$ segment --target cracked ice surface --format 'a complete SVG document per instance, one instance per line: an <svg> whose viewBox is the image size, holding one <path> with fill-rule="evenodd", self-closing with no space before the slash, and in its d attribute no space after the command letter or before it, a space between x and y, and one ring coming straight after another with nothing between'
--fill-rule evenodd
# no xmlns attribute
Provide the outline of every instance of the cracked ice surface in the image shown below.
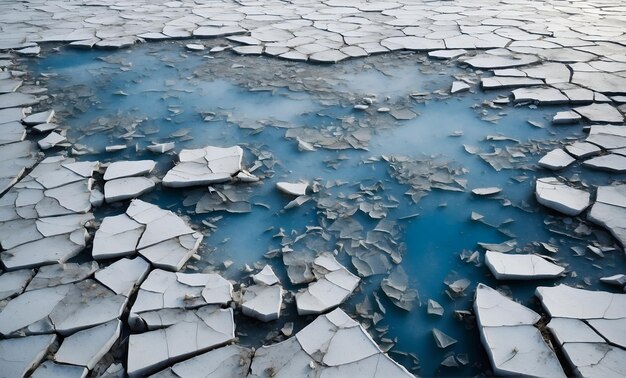
<svg viewBox="0 0 626 378"><path fill-rule="evenodd" d="M313 273L319 278L306 289L296 294L296 301L299 315L303 315L320 313L337 306L343 302L355 289L361 280L351 273L344 267L329 253L325 253L316 258L313 263Z"/></svg>
<svg viewBox="0 0 626 378"><path fill-rule="evenodd" d="M176 271L180 270L185 263L197 250L203 238L201 234L190 228L184 220L172 212L140 200L132 200L125 214L104 218L94 238L92 255L96 259L104 259L114 257L128 256L139 253L156 267Z"/></svg>
<svg viewBox="0 0 626 378"><path fill-rule="evenodd" d="M509 102L523 108L558 104L564 107L552 119L553 123L610 123L614 125L591 125L587 139L565 145L549 145L551 151L537 165L522 158L548 151L534 143L479 152L469 145L464 149L498 171L519 167L529 171L542 168L562 169L563 177L537 180L536 201L572 217L549 216L544 225L552 228L556 219L580 224L575 234L599 231L582 222L589 220L607 228L623 246L625 225L619 173L626 171L624 122L626 85L624 8L611 4L581 2L555 3L456 0L452 2L409 1L239 2L220 0L209 3L158 1L112 2L26 0L22 2L4 1L0 22L0 51L11 49L21 57L48 53L36 44L58 40L80 48L124 48L144 40L225 37L216 48L198 42L186 46L214 58L219 51L231 50L240 55L268 55L290 60L330 63L396 50L429 51L432 58L452 59L483 72L456 79L446 92L474 91L479 82L483 89L507 89L509 97L484 103L496 109ZM91 333L116 323L133 291L140 285L133 321L149 331L132 335L134 346L128 359L131 375L151 372L234 339L233 313L205 303L228 303L232 297L232 284L215 274L182 275L157 269L142 283L152 267L179 271L196 251L202 239L181 216L155 206L133 201L125 214L105 217L97 233L92 255L103 267L94 262L65 263L90 245L88 233L94 222L90 207L140 196L158 186L158 178L135 177L152 172L154 162L113 162L104 175L104 194L92 189L94 164L58 157L48 158L18 182L42 157L31 135L41 132L38 145L49 156L61 148L77 156L91 149L69 144L75 142L52 122L55 112L48 106L45 88L34 88L29 77L11 67L12 54L0 59L0 191L7 192L0 202L0 239L4 272L1 276L0 328L10 336L57 332L64 336L60 352L75 339L91 339ZM378 188L361 185L359 194L346 198L319 198L317 178L310 186L282 187L297 197L285 210L313 203L324 217L319 239L337 236L339 253L347 252L361 278L392 272L381 284L383 292L397 306L409 311L418 297L401 265L405 248L385 218L400 202ZM257 351L257 375L268 373L262 364L281 374L395 376L408 374L377 348L362 328L341 317L339 309L319 318L291 339ZM483 306L485 288L478 286L475 311L495 372L518 372L557 376L562 373L535 326L537 314L493 293L495 307ZM583 375L624 375L624 318L582 317L579 302L550 322L573 372ZM307 225L307 234L280 233L283 261L292 284L314 282L299 295L320 301L315 310L325 311L343 302L360 282L344 266L321 262L323 247L309 236L319 231ZM261 178L242 170L242 147L181 150L177 164L166 175L163 186L180 187L228 182L256 182ZM467 193L466 169L434 164L431 158L420 159L384 156L378 159L390 165L392 178L411 187L406 193L415 203L433 189ZM343 136L321 134L312 127L287 129L285 137L296 141L300 150L368 148L374 133L357 124ZM534 263L541 264L552 278L564 270L533 254L506 255L488 251L487 266L507 278L538 276ZM253 212L250 189L215 186L197 203L196 214L220 211ZM179 375L200 364L221 369L239 366L246 373L251 352L233 346L219 349L177 364L164 372ZM29 352L13 358L5 347L0 354L14 362L0 374L25 375L37 365L56 336L1 340L2 347L16 342ZM377 106L369 95L353 108L370 118L375 108L399 121L418 117L409 107ZM116 336L114 331L95 347L72 373L82 377ZM584 295L577 292L564 294L606 308L609 315L616 309L602 301L611 293ZM45 361L33 376L70 374L69 366ZM608 171L614 186L591 185L585 174L591 169ZM244 306L263 296L250 297L261 286L278 278L266 273L244 295ZM205 340L181 339L179 332L209 331L204 325L218 331ZM358 212L382 222L369 232L351 216ZM459 277L447 282L450 291L461 295L471 281ZM272 315L280 313L282 293L273 281ZM175 148L174 142L150 144L148 151L163 153ZM507 184L497 198L504 206L519 205L508 199L510 188ZM616 248L595 244L586 247L598 257ZM107 153L130 147L127 141L144 136L130 134L121 146L107 146ZM369 327L384 316L366 310ZM442 347L452 342L437 330L434 337ZM537 365L524 353L544 352ZM316 342L329 328L336 333L317 346ZM553 241L534 245L556 253ZM472 218L489 227L485 216L472 213ZM506 135L491 136L486 139L495 142L507 141ZM204 310L224 319L215 325ZM289 249L310 242L306 251ZM156 345L154 355L139 353ZM546 293L544 306L555 307ZM478 252L468 258L480 265ZM361 308L373 308L367 297ZM228 358L228 364L217 366L221 358ZM588 215L583 212L596 199ZM375 294L381 313L386 312ZM455 355L451 362L466 360ZM329 300L325 288L335 295Z"/></svg>
<svg viewBox="0 0 626 378"><path fill-rule="evenodd" d="M549 377L566 377L553 350L547 345L539 331L534 325L540 318L539 314L513 301L486 285L479 284L476 289L476 294L474 302L474 310L481 334L481 340L489 356L494 372L498 375L521 375Z"/></svg>
<svg viewBox="0 0 626 378"><path fill-rule="evenodd" d="M226 304L232 300L232 284L217 274L210 273L206 274L198 273L176 273L155 269L148 276L140 287L136 300L130 311L129 322L132 328L142 328L141 324L137 322L143 312L172 308L182 308L187 309L199 307L208 304Z"/></svg>
<svg viewBox="0 0 626 378"><path fill-rule="evenodd" d="M626 368L626 339L624 331L624 319L626 319L626 294L617 294L573 288L566 285L561 285L554 287L537 287L536 294L545 309L552 317L548 327L558 343L570 366L575 373L582 376L590 376L617 377L622 376Z"/></svg>
<svg viewBox="0 0 626 378"><path fill-rule="evenodd" d="M88 279L77 283L49 287L25 292L9 301L0 312L0 333L6 336L14 334L19 331L28 334L52 333L56 332L65 335L110 321L120 316L127 302L127 298L121 295L117 295L105 287L92 280Z"/></svg>
<svg viewBox="0 0 626 378"><path fill-rule="evenodd" d="M0 200L0 242L5 250L0 255L0 259L6 269L11 270L57 263L63 263L83 250L86 246L88 234L85 226L93 220L90 200L93 170L97 169L98 163L84 162L76 162L72 159L60 157L50 157L41 162L23 179L12 187Z"/></svg>
<svg viewBox="0 0 626 378"><path fill-rule="evenodd" d="M208 305L189 311L181 311L166 309L141 315L149 319L155 317L160 320L156 323L152 323L148 320L148 326L154 330L139 334L132 334L129 339L128 366L128 373L131 377L145 375L167 365L224 344L234 339L235 326L232 309L221 309L216 306Z"/></svg>
<svg viewBox="0 0 626 378"><path fill-rule="evenodd" d="M250 377L264 377L267 371L273 371L277 377L302 376L342 376L351 372L358 371L368 377L411 376L402 366L396 363L380 350L365 330L339 308L327 314L320 316L294 336L280 343L262 347L257 350L252 361Z"/></svg>
<svg viewBox="0 0 626 378"><path fill-rule="evenodd" d="M564 272L565 268L552 263L541 257L536 255L518 255L487 251L485 257L485 263L489 268L494 276L499 280L514 279L536 279L553 278L557 277Z"/></svg>
<svg viewBox="0 0 626 378"><path fill-rule="evenodd" d="M230 181L232 176L236 174L242 169L241 164L243 156L243 151L241 147L237 146L226 148L208 146L203 149L183 150L179 153L179 163L167 173L163 179L163 185L176 188L199 185L204 185Z"/></svg>

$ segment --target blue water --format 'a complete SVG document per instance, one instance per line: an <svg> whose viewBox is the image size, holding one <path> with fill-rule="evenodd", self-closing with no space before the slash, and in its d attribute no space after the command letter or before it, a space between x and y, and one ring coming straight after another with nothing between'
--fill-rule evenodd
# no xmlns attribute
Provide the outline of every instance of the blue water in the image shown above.
<svg viewBox="0 0 626 378"><path fill-rule="evenodd" d="M601 260L587 254L579 258L569 247L582 246L607 234L599 229L583 241L550 232L548 228L573 230L579 221L567 226L568 220L534 203L533 180L551 172L513 169L497 172L477 156L466 153L463 144L478 146L487 153L496 147L516 146L512 141L485 141L487 135L502 135L522 141L554 141L583 137L581 126L554 128L547 122L560 107L535 108L507 106L488 110L489 114L503 116L497 123L482 121L474 105L507 92L467 93L440 99L433 98L421 104L408 99L408 93L447 89L460 69L441 65L424 74L416 58L405 55L385 55L328 66L302 65L265 58L239 57L226 52L211 58L185 52L181 43L149 44L124 51L50 51L31 67L35 73L56 73L46 82L51 93L61 94L53 104L72 141L91 147L95 152L78 159L108 161L151 158L158 161L156 176L162 176L173 165L175 155L156 155L142 150L151 142L176 141L176 151L208 145L228 146L236 144L244 146L247 167L255 161L252 151L270 152L276 163L272 169L259 169L269 176L253 187L252 212L245 214L193 214L194 206L183 206L183 200L203 189L177 190L161 188L141 198L189 215L195 227L206 232L197 268L211 267L239 283L248 279L243 266L269 262L263 254L280 247L280 239L272 237L282 228L302 234L308 226L318 226L323 216L311 200L298 209L281 210L291 200L274 189L276 181L318 180L322 185L331 180L344 180L347 184L325 191L340 198L359 191L358 184L371 185L382 183L382 197L394 196L400 203L389 211L387 219L396 220L403 227L399 242L407 247L401 264L409 276L410 286L418 290L422 305L409 312L395 308L378 287L383 276L364 277L361 290L340 307L351 313L366 295L374 303L373 293L377 293L387 311L383 320L370 330L377 340L381 335L375 328L390 327L384 337L398 341L390 354L411 369L411 360L394 352L415 353L421 360L418 375L477 375L490 369L472 320L459 321L453 311L470 309L473 289L478 282L499 286L485 267L464 263L458 256L464 250L480 250L477 242L498 243L515 238L519 247L545 253L532 242L548 242L559 247L556 257L578 275L553 281L500 282L518 301L539 311L533 293L536 286L561 282L588 287L582 280L589 277L592 288L597 288L598 277L625 271L622 253L609 253ZM467 180L467 193L433 190L415 205L405 193L410 187L398 183L390 174L390 166L380 156L403 156L429 160L468 170L458 178ZM339 132L347 116L367 125L373 135L366 149L298 151L296 141L284 138L286 127L331 128ZM295 304L290 303L284 317L268 326L239 315L236 320L241 344L261 346L267 333L278 330L288 320L296 323L296 331L306 325L313 317L296 317ZM389 97L389 107L401 103L420 115L411 121L395 121L390 115L353 111L352 105L368 94L376 94L378 99ZM472 282L465 297L450 299L446 294L444 280L466 278ZM559 174L568 177L578 173L593 185L608 183L609 175L589 172L576 164ZM438 349L430 331L435 326L460 342L444 350ZM440 362L450 353L469 355L470 364L457 368L439 367ZM488 186L501 186L504 192L496 198L475 198L468 189ZM288 290L302 288L290 284L280 257L269 260ZM318 77L327 84L302 91L299 74ZM434 299L446 309L443 318L426 314L426 300ZM484 215L487 223L495 226L511 218L504 231L469 219L472 210ZM97 210L97 218L124 211L126 204ZM128 143L129 149L114 153L104 153L105 145ZM368 231L378 222L359 213L355 216ZM135 137L127 141L118 138L135 122ZM210 231L201 222L217 217L215 231ZM533 165L543 154L528 154L525 161ZM532 127L527 120L543 121L545 128ZM103 132L98 132L97 124L118 126ZM338 258L356 273L343 252ZM222 262L232 259L233 265L224 270ZM523 183L512 179L521 175L529 177ZM265 86L257 85L260 76L266 77ZM290 78L279 77L283 72L293 72ZM329 241L329 251L334 248L335 239ZM449 136L460 129L463 136ZM399 220L417 212L417 217ZM211 121L202 120L209 113Z"/></svg>

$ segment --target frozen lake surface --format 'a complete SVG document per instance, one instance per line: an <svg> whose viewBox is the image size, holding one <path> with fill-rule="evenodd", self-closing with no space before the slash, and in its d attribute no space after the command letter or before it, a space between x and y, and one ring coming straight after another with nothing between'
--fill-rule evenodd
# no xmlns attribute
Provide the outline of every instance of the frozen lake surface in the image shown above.
<svg viewBox="0 0 626 378"><path fill-rule="evenodd" d="M536 5L531 13L497 0L481 6L465 2L421 4L329 1L304 7L272 2L263 5L222 3L220 8L180 3L101 6L16 4L7 7L0 42L0 76L0 191L0 377L33 374L190 377L201 369L223 376L347 376L363 370L375 376L577 375L623 376L626 371L625 302L626 174L626 54L622 7L597 5L594 13L574 5ZM74 49L78 47L130 47L125 49Z"/></svg>

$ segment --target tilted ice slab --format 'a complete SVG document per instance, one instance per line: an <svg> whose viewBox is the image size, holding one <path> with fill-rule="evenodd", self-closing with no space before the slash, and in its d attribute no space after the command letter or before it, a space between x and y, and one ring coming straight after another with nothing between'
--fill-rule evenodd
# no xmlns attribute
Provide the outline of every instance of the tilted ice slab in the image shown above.
<svg viewBox="0 0 626 378"><path fill-rule="evenodd" d="M117 294L121 294L127 297L131 295L147 275L150 270L150 264L140 257L136 257L133 259L123 258L100 270L95 273L95 279L113 291Z"/></svg>
<svg viewBox="0 0 626 378"><path fill-rule="evenodd" d="M302 196L306 195L306 191L308 187L308 183L299 183L281 182L277 182L276 185L277 189L284 193L291 195L298 196Z"/></svg>
<svg viewBox="0 0 626 378"><path fill-rule="evenodd" d="M513 90L514 102L518 103L530 101L543 105L551 105L568 103L569 99L557 89L553 88L544 88L538 87L536 88L521 88Z"/></svg>
<svg viewBox="0 0 626 378"><path fill-rule="evenodd" d="M121 295L117 295L105 287L92 280L88 279L77 283L57 286L36 290L28 291L12 299L0 312L0 334L11 335L19 331L27 334L51 333L55 331L63 335L71 334L79 330L92 327L120 317L128 299Z"/></svg>
<svg viewBox="0 0 626 378"><path fill-rule="evenodd" d="M53 363L55 362L48 360L40 364L30 377L31 378L55 378L59 377L68 378L82 378L86 377L89 372L87 368L79 366Z"/></svg>
<svg viewBox="0 0 626 378"><path fill-rule="evenodd" d="M540 178L536 180L536 188L535 193L537 201L541 204L552 209L567 215L574 216L579 214L589 206L590 202L590 196L588 192L570 187L557 179L552 177Z"/></svg>
<svg viewBox="0 0 626 378"><path fill-rule="evenodd" d="M26 131L23 125L18 122L12 122L8 123L0 124L0 146L13 143L20 142L24 140L26 136Z"/></svg>
<svg viewBox="0 0 626 378"><path fill-rule="evenodd" d="M613 172L621 173L626 172L626 156L615 153L610 154L594 157L590 159L583 162L584 166L589 168L608 171Z"/></svg>
<svg viewBox="0 0 626 378"><path fill-rule="evenodd" d="M279 283L281 283L270 265L265 265L263 269L252 277L255 283L262 285L270 286Z"/></svg>
<svg viewBox="0 0 626 378"><path fill-rule="evenodd" d="M589 135L586 139L587 142L597 145L605 149L617 149L626 147L626 130L623 126L611 125L595 125L590 127Z"/></svg>
<svg viewBox="0 0 626 378"><path fill-rule="evenodd" d="M483 53L466 60L463 62L475 68L480 69L509 68L528 65L536 62L540 59L536 56L530 55L504 56L498 56L487 53Z"/></svg>
<svg viewBox="0 0 626 378"><path fill-rule="evenodd" d="M239 377L247 377L252 358L253 350L235 345L229 345L205 353L176 364L165 370L150 376L152 378L168 378L172 377L189 378L197 376L199 372L206 378Z"/></svg>
<svg viewBox="0 0 626 378"><path fill-rule="evenodd" d="M519 254L511 254L487 251L485 257L485 263L497 280L524 280L535 279L554 278L562 274L565 268L550 262L536 255L530 254L521 255Z"/></svg>
<svg viewBox="0 0 626 378"><path fill-rule="evenodd" d="M595 103L585 106L572 109L583 117L587 119L591 122L603 123L620 123L624 121L624 117L617 109L612 106L608 104Z"/></svg>
<svg viewBox="0 0 626 378"><path fill-rule="evenodd" d="M616 294L598 291L591 291L573 288L565 285L561 285L554 287L537 287L536 293L545 309L552 317L548 327L561 349L571 368L577 375L588 377L623 377L626 369L626 294Z"/></svg>
<svg viewBox="0 0 626 378"><path fill-rule="evenodd" d="M280 315L282 303L283 291L282 286L275 284L271 286L261 285L253 285L245 289L242 306L242 311L244 315L257 318L262 321L266 322L278 319Z"/></svg>
<svg viewBox="0 0 626 378"><path fill-rule="evenodd" d="M541 158L537 163L542 167L553 170L559 170L564 168L568 166L576 160L562 149L558 148L549 152Z"/></svg>
<svg viewBox="0 0 626 378"><path fill-rule="evenodd" d="M482 342L488 354L495 375L517 375L541 377L566 377L555 354L546 343L538 329L533 325L540 320L540 316L533 311L513 301L486 285L479 284L476 289L474 304L474 311L479 327Z"/></svg>
<svg viewBox="0 0 626 378"><path fill-rule="evenodd" d="M170 308L179 308L186 309L199 307L208 304L226 304L232 300L232 284L217 274L209 273L175 273L157 269L152 271L140 287L136 300L130 311L129 322L131 328L140 329L145 325L140 322L141 313L151 311Z"/></svg>
<svg viewBox="0 0 626 378"><path fill-rule="evenodd" d="M310 284L308 288L303 290L296 294L296 304L299 315L318 314L337 306L343 302L354 290L358 286L360 279L354 275L341 265L336 260L330 253L323 253L314 260L313 267L313 272L317 278L317 281Z"/></svg>
<svg viewBox="0 0 626 378"><path fill-rule="evenodd" d="M106 182L104 186L104 193L106 202L110 203L138 197L153 190L156 184L153 180L143 177L123 177L125 178L114 179Z"/></svg>
<svg viewBox="0 0 626 378"><path fill-rule="evenodd" d="M55 110L46 111L35 113L26 116L21 120L23 124L30 126L34 126L38 124L50 123L55 114Z"/></svg>
<svg viewBox="0 0 626 378"><path fill-rule="evenodd" d="M37 142L40 149L45 150L51 149L60 144L67 142L67 139L63 133L59 133L52 131L45 137Z"/></svg>
<svg viewBox="0 0 626 378"><path fill-rule="evenodd" d="M16 92L12 92L4 94L0 94L0 109L12 108L25 106L34 105L40 102L42 99L34 95Z"/></svg>
<svg viewBox="0 0 626 378"><path fill-rule="evenodd" d="M39 335L26 337L0 340L0 376L4 378L22 377L27 376L27 373L37 366L39 362L43 359L48 350L57 339L57 335Z"/></svg>
<svg viewBox="0 0 626 378"><path fill-rule="evenodd" d="M235 328L232 309L222 309L217 306L209 305L193 310L168 309L141 314L143 319L153 331L137 334L133 334L129 336L128 368L127 372L130 377L142 376L158 370L168 365L225 344L233 340Z"/></svg>
<svg viewBox="0 0 626 378"><path fill-rule="evenodd" d="M589 212L588 219L591 221L608 229L615 238L624 246L626 246L626 185L617 185L613 186L600 186L597 190L596 201Z"/></svg>
<svg viewBox="0 0 626 378"><path fill-rule="evenodd" d="M155 205L139 200L132 200L125 214L104 218L94 238L92 254L95 259L104 259L108 258L133 255L137 252L146 258L156 267L176 271L180 269L196 251L204 237L189 227L186 222L171 211L162 209Z"/></svg>
<svg viewBox="0 0 626 378"><path fill-rule="evenodd" d="M597 155L602 150L597 146L587 142L575 142L565 147L568 153L574 156L579 159L595 155Z"/></svg>
<svg viewBox="0 0 626 378"><path fill-rule="evenodd" d="M121 322L118 318L95 327L80 331L64 339L59 349L54 356L54 360L60 363L83 366L91 370L110 349L117 340L120 335L121 329Z"/></svg>
<svg viewBox="0 0 626 378"><path fill-rule="evenodd" d="M156 162L152 160L141 160L137 161L117 161L110 164L107 168L103 177L107 181L125 177L140 176L150 173L154 169Z"/></svg>
<svg viewBox="0 0 626 378"><path fill-rule="evenodd" d="M294 336L282 342L257 349L251 365L250 377L265 377L270 370L277 377L285 377L332 376L353 376L357 374L364 377L413 377L406 369L391 359L381 351L365 330L339 308L329 313L320 316Z"/></svg>
<svg viewBox="0 0 626 378"><path fill-rule="evenodd" d="M103 218L99 228L95 234L93 242L92 254L94 259L105 259L123 256L131 255L135 253L139 239L143 233L145 226L137 222L125 214L107 217Z"/></svg>
<svg viewBox="0 0 626 378"><path fill-rule="evenodd" d="M526 77L516 77L496 76L491 77L481 78L481 85L483 89L499 89L511 87L525 87L538 85L542 85L544 81L540 80Z"/></svg>
<svg viewBox="0 0 626 378"><path fill-rule="evenodd" d="M225 148L209 146L201 149L181 150L179 157L179 162L175 167L168 171L163 179L162 184L168 187L185 187L199 185L207 185L213 183L217 183L230 181L233 176L242 169L243 148L236 146Z"/></svg>
<svg viewBox="0 0 626 378"><path fill-rule="evenodd" d="M82 263L83 264L74 263L58 264L43 266L38 269L37 273L27 286L26 291L34 290L61 285L82 281L90 276L98 269L98 264L94 261Z"/></svg>
<svg viewBox="0 0 626 378"><path fill-rule="evenodd" d="M573 288L562 284L555 287L538 287L536 290L536 295L541 301L542 305L549 315L554 318L559 317L581 319L618 319L626 317L626 294L615 294L607 292L597 291L591 291Z"/></svg>
<svg viewBox="0 0 626 378"><path fill-rule="evenodd" d="M14 295L22 293L36 272L30 269L24 269L11 272L6 272L0 275L0 300L14 296Z"/></svg>

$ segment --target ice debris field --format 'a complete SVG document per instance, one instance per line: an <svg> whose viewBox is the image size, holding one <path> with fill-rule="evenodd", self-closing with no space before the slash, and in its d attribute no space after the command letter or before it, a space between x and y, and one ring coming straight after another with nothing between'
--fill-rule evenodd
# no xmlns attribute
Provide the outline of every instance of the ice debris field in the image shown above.
<svg viewBox="0 0 626 378"><path fill-rule="evenodd" d="M0 0L0 351L0 377L350 377L471 376L482 375L624 377L626 367L626 5L613 1L395 1L226 1Z"/></svg>

